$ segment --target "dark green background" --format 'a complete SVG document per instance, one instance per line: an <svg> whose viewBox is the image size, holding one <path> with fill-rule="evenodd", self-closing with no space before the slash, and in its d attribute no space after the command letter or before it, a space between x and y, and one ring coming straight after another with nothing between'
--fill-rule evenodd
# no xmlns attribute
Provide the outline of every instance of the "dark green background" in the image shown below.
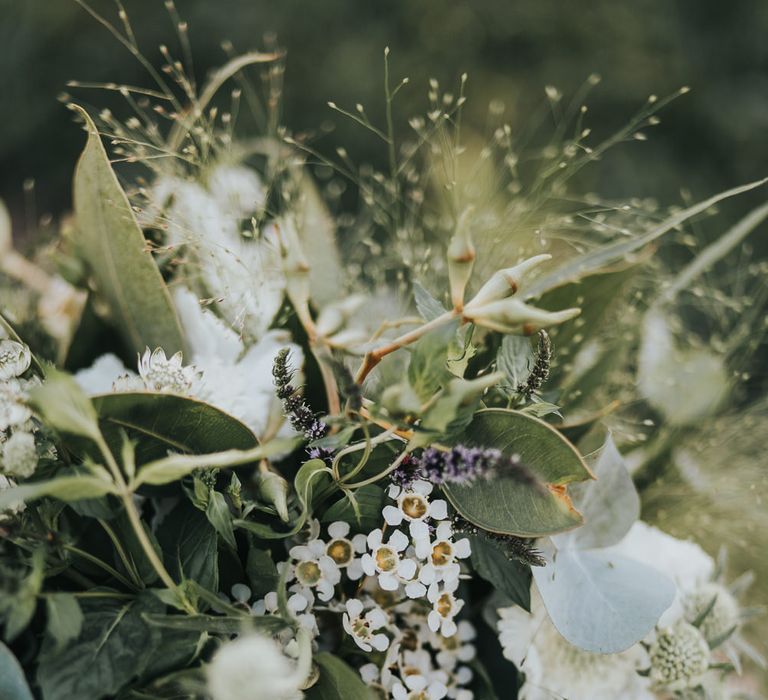
<svg viewBox="0 0 768 700"><path fill-rule="evenodd" d="M649 134L651 141L623 146L591 172L588 186L610 196L656 196L663 205L679 202L681 188L689 188L695 198L768 174L768 3L763 0L593 0L579 2L564 0L392 0L385 2L354 0L177 0L179 11L190 23L198 76L225 60L219 41L228 37L238 49L262 48L264 32L275 32L288 51L284 119L291 130L313 129L330 119L337 127L317 144L329 153L340 142L359 160L384 160L377 140L335 115L325 106L328 99L349 107L362 101L375 121L382 118L382 48L391 46L393 74L412 78L398 110L403 118L426 109L426 79L434 75L445 85L466 71L470 74L468 122L481 128L489 99L499 97L510 107L513 125L522 123L543 98L543 85L555 84L568 95L593 71L604 79L589 101L589 122L598 136L626 121L651 93L662 95L688 84L694 90L662 112L662 124ZM33 230L31 222L44 212L58 214L69 206L71 172L83 137L56 98L70 78L149 84L140 67L114 39L71 0L0 0L0 196L11 206L18 236ZM165 42L175 49L173 30L161 0L125 0L145 55L159 62L158 44ZM110 104L107 94L78 92L78 98L95 105ZM23 181L35 179L34 207L24 199ZM114 6L107 0L93 0L93 5L114 19Z"/></svg>

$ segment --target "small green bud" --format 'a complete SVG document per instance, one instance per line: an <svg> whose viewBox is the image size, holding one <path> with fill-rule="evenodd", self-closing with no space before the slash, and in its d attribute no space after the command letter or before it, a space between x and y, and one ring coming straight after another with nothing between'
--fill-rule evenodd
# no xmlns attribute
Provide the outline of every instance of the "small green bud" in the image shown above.
<svg viewBox="0 0 768 700"><path fill-rule="evenodd" d="M289 518L287 504L287 499L289 488L288 482L276 472L266 471L261 473L259 477L258 490L259 496L266 502L274 506L280 518L284 522L288 522Z"/></svg>

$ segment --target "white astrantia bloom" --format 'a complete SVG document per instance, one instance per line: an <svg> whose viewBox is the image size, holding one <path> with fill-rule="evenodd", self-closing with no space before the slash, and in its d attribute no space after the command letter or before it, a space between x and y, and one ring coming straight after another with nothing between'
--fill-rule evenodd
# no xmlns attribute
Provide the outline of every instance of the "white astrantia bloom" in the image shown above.
<svg viewBox="0 0 768 700"><path fill-rule="evenodd" d="M341 579L341 572L335 561L325 553L327 544L322 540L316 538L305 545L298 545L291 548L288 555L292 558L291 569L288 575L288 580L295 580L305 588L315 589L320 600L330 601L334 594L334 587Z"/></svg>
<svg viewBox="0 0 768 700"><path fill-rule="evenodd" d="M363 651L370 652L374 649L378 651L384 651L389 647L390 641L388 636L382 632L376 632L388 625L388 617L382 609L375 605L366 611L363 602L356 598L351 598L346 602L342 620L343 628Z"/></svg>
<svg viewBox="0 0 768 700"><path fill-rule="evenodd" d="M393 484L388 489L389 497L397 502L397 506L389 505L385 506L382 513L388 525L395 527L399 526L403 521L408 522L410 527L411 523L423 522L429 518L436 520L443 520L447 518L447 504L445 500L439 499L432 501L428 498L433 488L432 484L423 480L415 480L407 490Z"/></svg>
<svg viewBox="0 0 768 700"><path fill-rule="evenodd" d="M34 435L29 432L17 430L6 441L2 446L2 458L1 463L3 472L21 478L26 478L32 475L37 467L38 461L38 455Z"/></svg>
<svg viewBox="0 0 768 700"><path fill-rule="evenodd" d="M262 635L253 635L242 637L222 645L214 655L206 670L207 688L212 700L297 700L303 697L301 690L306 680L306 672L283 652L275 641Z"/></svg>
<svg viewBox="0 0 768 700"><path fill-rule="evenodd" d="M427 592L427 598L432 605L432 609L428 615L427 619L429 627L433 632L439 632L446 637L452 637L457 633L458 629L454 619L464 605L463 601L455 597L454 593L458 587L459 582L457 578L445 582L441 587L438 583L432 583Z"/></svg>
<svg viewBox="0 0 768 700"><path fill-rule="evenodd" d="M32 412L27 403L28 394L30 389L40 383L35 379L26 380L11 378L0 382L0 431L5 431L11 429L25 429L32 418Z"/></svg>
<svg viewBox="0 0 768 700"><path fill-rule="evenodd" d="M24 344L8 339L2 339L0 342L0 380L6 380L21 376L30 367L31 361L31 353L28 347Z"/></svg>
<svg viewBox="0 0 768 700"><path fill-rule="evenodd" d="M110 352L97 358L91 366L77 371L74 376L78 384L90 396L112 392L116 378L126 376L138 379L134 373L129 371L118 357Z"/></svg>
<svg viewBox="0 0 768 700"><path fill-rule="evenodd" d="M139 357L138 369L139 375L147 390L165 392L191 396L196 394L201 373L193 366L183 364L183 354L179 351L168 359L163 348L148 349Z"/></svg>
<svg viewBox="0 0 768 700"><path fill-rule="evenodd" d="M427 524L421 521L412 524L411 529L416 555L419 559L426 560L419 573L419 580L427 586L435 582L458 579L460 572L459 560L468 558L471 554L470 542L466 537L454 543L452 527L450 521L442 521L438 523L433 538Z"/></svg>
<svg viewBox="0 0 768 700"><path fill-rule="evenodd" d="M360 579L364 573L359 555L367 551L367 539L365 535L358 534L349 539L350 526L347 522L338 521L328 525L328 532L329 540L326 546L326 553L336 564L340 569L344 569L349 579L355 581Z"/></svg>
<svg viewBox="0 0 768 700"><path fill-rule="evenodd" d="M396 591L402 583L406 588L406 592L409 597L421 597L425 590L423 585L412 581L417 572L417 564L415 560L404 556L406 550L409 545L409 538L398 530L393 532L384 544L382 530L377 528L369 533L367 537L367 543L370 551L362 555L361 562L363 570L367 576L376 576L380 587L386 591Z"/></svg>

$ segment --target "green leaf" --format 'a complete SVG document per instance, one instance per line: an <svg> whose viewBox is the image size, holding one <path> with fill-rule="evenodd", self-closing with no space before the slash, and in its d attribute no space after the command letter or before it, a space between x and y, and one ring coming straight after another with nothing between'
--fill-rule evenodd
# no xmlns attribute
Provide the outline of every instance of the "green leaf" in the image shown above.
<svg viewBox="0 0 768 700"><path fill-rule="evenodd" d="M216 531L206 516L187 501L181 501L163 521L158 531L158 540L163 552L163 559L173 580L192 579L208 590L218 591L218 572L217 539Z"/></svg>
<svg viewBox="0 0 768 700"><path fill-rule="evenodd" d="M6 645L0 642L0 697L4 700L33 700L33 696L27 682L23 671L18 661Z"/></svg>
<svg viewBox="0 0 768 700"><path fill-rule="evenodd" d="M149 626L143 618L143 613L160 613L163 607L161 602L148 596L120 605L102 599L83 602L83 625L79 638L59 652L52 640L45 638L39 657L37 680L44 700L72 700L77 697L92 700L113 697L133 679L139 676L155 654L161 637L159 630Z"/></svg>
<svg viewBox="0 0 768 700"><path fill-rule="evenodd" d="M147 347L163 347L168 354L183 349L183 335L167 288L148 248L129 202L117 179L93 122L85 111L78 107L88 132L88 139L76 168L74 179L74 206L76 217L76 242L79 253L87 263L99 294L108 303L115 328L122 333L127 344L138 353Z"/></svg>
<svg viewBox="0 0 768 700"><path fill-rule="evenodd" d="M448 310L418 282L414 281L412 285L416 307L423 320L430 321L444 314Z"/></svg>
<svg viewBox="0 0 768 700"><path fill-rule="evenodd" d="M567 484L591 478L591 473L574 447L548 424L519 412L502 409L489 409L478 412L465 434L456 438L454 442L500 449L507 456L516 455L545 485L532 484L500 474L491 480L479 480L469 485L448 484L443 487L446 496L462 516L479 527L489 531L526 537L537 537L570 529L582 523L582 517L573 506L566 490Z"/></svg>
<svg viewBox="0 0 768 700"><path fill-rule="evenodd" d="M437 390L445 384L452 376L447 367L447 363L449 347L456 334L458 321L437 328L425 335L413 345L407 374L409 383L421 401L425 402L431 398Z"/></svg>
<svg viewBox="0 0 768 700"><path fill-rule="evenodd" d="M507 383L512 392L516 392L517 387L528 379L534 358L529 338L509 334L504 336L497 354L496 361L498 370L504 372Z"/></svg>
<svg viewBox="0 0 768 700"><path fill-rule="evenodd" d="M481 577L491 583L496 590L504 594L513 602L527 611L530 611L531 568L517 561L509 558L500 547L481 534L467 536L471 544L471 560L474 571Z"/></svg>
<svg viewBox="0 0 768 700"><path fill-rule="evenodd" d="M315 655L314 659L318 666L320 674L317 683L306 692L307 700L339 700L362 699L369 697L368 689L357 672L340 659L327 652L322 652Z"/></svg>
<svg viewBox="0 0 768 700"><path fill-rule="evenodd" d="M226 543L233 549L237 548L232 522L232 516L223 493L211 490L205 513L208 520Z"/></svg>
<svg viewBox="0 0 768 700"><path fill-rule="evenodd" d="M47 633L52 640L57 651L61 650L71 641L77 638L81 631L83 620L83 614L75 596L69 593L55 593L46 596L46 604L48 620L47 625Z"/></svg>
<svg viewBox="0 0 768 700"><path fill-rule="evenodd" d="M349 498L345 496L328 508L321 518L322 523L331 523L337 521L347 522L355 530L366 533L381 525L381 511L385 503L386 497L385 491L381 487L374 484L370 484L354 490L352 495L356 499L357 507L357 513Z"/></svg>
<svg viewBox="0 0 768 700"><path fill-rule="evenodd" d="M121 429L136 441L136 465L166 456L169 451L198 454L224 451L229 449L248 450L258 446L258 440L251 430L234 417L204 402L176 395L151 392L132 392L97 396L93 401L105 438L114 448L113 452L118 453L122 444Z"/></svg>
<svg viewBox="0 0 768 700"><path fill-rule="evenodd" d="M548 291L567 283L581 279L614 264L624 262L631 255L698 214L704 212L722 200L747 192L768 182L767 178L722 192L674 214L646 233L629 239L622 238L615 242L588 252L578 257L570 259L567 263L548 275L542 276L526 289L526 298L536 298Z"/></svg>
<svg viewBox="0 0 768 700"><path fill-rule="evenodd" d="M279 578L279 574L271 555L269 552L251 547L248 554L245 570L252 590L255 597L262 597L267 593L276 590Z"/></svg>
<svg viewBox="0 0 768 700"><path fill-rule="evenodd" d="M117 493L117 489L111 482L96 476L79 475L60 477L45 481L24 484L16 487L6 489L0 492L0 511L47 496L68 502L100 497L108 493Z"/></svg>
<svg viewBox="0 0 768 700"><path fill-rule="evenodd" d="M303 464L297 473L294 479L294 486L300 502L304 510L308 512L311 511L315 501L333 485L326 463L320 459L311 459Z"/></svg>
<svg viewBox="0 0 768 700"><path fill-rule="evenodd" d="M257 630L268 633L275 633L286 627L287 623L282 618L273 615L263 616L245 615L241 616L189 615L145 614L144 618L150 625L167 629L201 632L229 635L236 634L243 634L253 630Z"/></svg>
<svg viewBox="0 0 768 700"><path fill-rule="evenodd" d="M90 400L70 375L51 368L44 383L31 392L30 401L47 424L59 431L96 440L100 435L96 412Z"/></svg>

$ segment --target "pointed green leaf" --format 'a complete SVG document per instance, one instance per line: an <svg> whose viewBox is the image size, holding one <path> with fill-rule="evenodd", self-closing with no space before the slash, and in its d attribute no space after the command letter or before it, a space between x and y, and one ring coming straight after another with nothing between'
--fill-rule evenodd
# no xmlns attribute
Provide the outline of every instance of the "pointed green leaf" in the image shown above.
<svg viewBox="0 0 768 700"><path fill-rule="evenodd" d="M84 109L78 108L88 130L88 138L74 174L74 201L78 250L88 264L99 294L108 304L116 328L122 333L127 344L137 353L146 347L163 347L169 354L183 349L183 335L168 290L152 257L129 202L115 175L95 125Z"/></svg>

